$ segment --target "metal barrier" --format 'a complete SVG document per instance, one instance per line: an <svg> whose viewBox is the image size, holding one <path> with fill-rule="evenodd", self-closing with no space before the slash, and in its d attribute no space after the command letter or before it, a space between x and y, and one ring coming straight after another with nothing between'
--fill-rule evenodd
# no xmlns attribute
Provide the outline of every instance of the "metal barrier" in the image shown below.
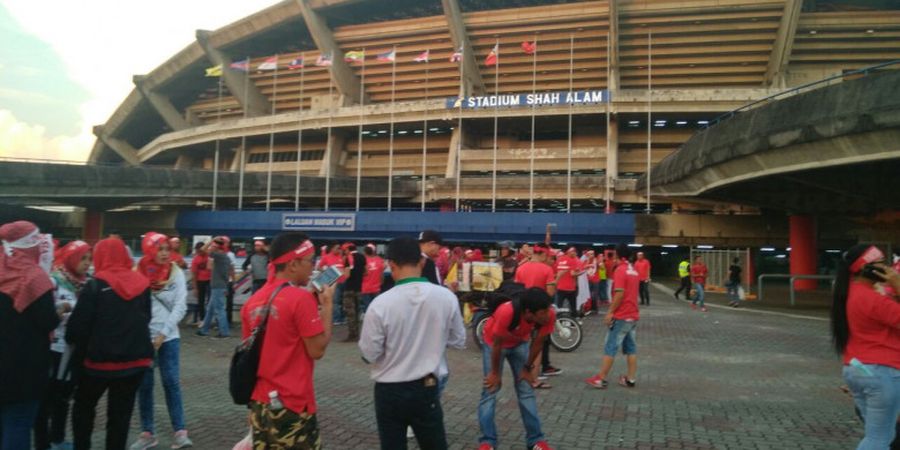
<svg viewBox="0 0 900 450"><path fill-rule="evenodd" d="M763 274L758 277L758 300L763 301L763 283L764 279L768 278L789 279L790 293L790 306L795 306L795 296L794 281L797 280L807 279L822 280L830 280L833 287L836 278L832 275L800 275L778 274Z"/></svg>

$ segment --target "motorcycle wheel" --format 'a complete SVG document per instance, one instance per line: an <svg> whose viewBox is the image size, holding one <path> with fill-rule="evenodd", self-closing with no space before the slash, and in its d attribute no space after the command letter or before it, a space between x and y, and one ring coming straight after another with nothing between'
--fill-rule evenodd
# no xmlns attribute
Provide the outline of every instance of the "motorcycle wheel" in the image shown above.
<svg viewBox="0 0 900 450"><path fill-rule="evenodd" d="M551 345L561 352L571 352L577 349L581 344L583 337L583 333L582 326L573 318L567 314L561 314L557 316L557 324L550 336Z"/></svg>

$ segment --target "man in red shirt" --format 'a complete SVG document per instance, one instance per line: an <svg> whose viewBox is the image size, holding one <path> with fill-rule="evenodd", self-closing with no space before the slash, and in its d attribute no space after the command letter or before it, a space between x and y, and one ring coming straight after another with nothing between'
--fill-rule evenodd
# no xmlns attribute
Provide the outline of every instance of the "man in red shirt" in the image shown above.
<svg viewBox="0 0 900 450"><path fill-rule="evenodd" d="M635 331L639 318L638 298L639 284L639 275L629 260L632 251L626 244L619 244L616 249L616 253L619 258L613 277L613 288L614 294L612 302L604 319L604 324L610 328L606 338L600 372L596 375L585 380L591 386L600 389L605 389L608 384L606 379L613 365L614 359L619 349L626 355L628 370L628 374L619 376L619 384L625 387L632 388L636 385L635 381L637 365Z"/></svg>
<svg viewBox="0 0 900 450"><path fill-rule="evenodd" d="M380 294L384 275L385 263L383 259L375 253L375 244L368 244L364 249L366 264L366 270L363 281L361 297L361 314L365 314L368 306L375 297Z"/></svg>
<svg viewBox="0 0 900 450"><path fill-rule="evenodd" d="M532 255L531 260L520 265L517 269L513 281L523 284L527 288L538 288L544 291L552 298L557 292L556 285L558 278L557 274L546 261L551 249L541 244L535 244L532 249ZM563 371L551 365L549 355L549 340L545 340L541 356L541 369L539 373L542 377L559 375ZM542 382L532 384L538 388L550 388L549 384Z"/></svg>
<svg viewBox="0 0 900 450"><path fill-rule="evenodd" d="M557 286L558 294L558 307L564 307L568 303L568 309L573 317L581 317L581 313L577 307L577 278L582 271L582 266L577 254L575 247L570 247L565 254L560 256L556 262L556 268L558 276Z"/></svg>
<svg viewBox="0 0 900 450"><path fill-rule="evenodd" d="M267 283L248 300L241 310L242 335L245 340L265 316L269 316L262 344L256 385L252 395L250 420L252 429L254 448L288 448L319 449L321 445L316 416L317 408L313 384L314 374L314 361L323 357L332 333L331 317L333 305L334 287L328 287L316 297L305 287L313 271L315 248L304 233L292 232L278 235L272 242L270 252L276 273Z"/></svg>
<svg viewBox="0 0 900 450"><path fill-rule="evenodd" d="M648 259L646 259L643 252L638 252L634 263L634 267L637 271L639 275L640 286L639 290L640 300L640 304L649 306L650 302L649 288L651 268L651 265Z"/></svg>
<svg viewBox="0 0 900 450"><path fill-rule="evenodd" d="M485 376L478 411L478 416L481 433L479 450L494 450L497 445L497 431L494 419L497 398L501 385L502 360L507 361L515 375L514 384L520 411L525 429L527 448L533 450L550 450L542 432L532 383L536 381L532 371L536 359L553 328L556 319L551 297L542 289L534 287L527 290L519 301L502 303L487 321L484 328L483 367ZM512 322L518 316L518 325ZM536 329L535 339L530 338ZM518 315L513 308L519 307Z"/></svg>
<svg viewBox="0 0 900 450"><path fill-rule="evenodd" d="M708 268L703 262L702 257L698 255L694 258L694 262L691 268L691 273L693 284L695 291L695 295L692 301L692 308L696 310L698 301L699 302L701 311L706 312L708 308L705 308L704 295L705 284L708 272Z"/></svg>
<svg viewBox="0 0 900 450"><path fill-rule="evenodd" d="M196 324L205 317L206 302L208 301L211 273L208 267L209 257L203 249L205 245L203 242L198 242L195 246L194 255L192 259L190 268L192 275L194 291L197 299L197 306L194 310L193 323Z"/></svg>
<svg viewBox="0 0 900 450"><path fill-rule="evenodd" d="M321 271L330 266L334 266L339 272L344 272L345 266L343 251L340 244L335 243L330 246L327 253L323 254L318 263L317 270ZM332 320L334 325L342 325L346 324L346 318L342 306L334 309L334 316ZM336 284L335 298L343 299L344 282L348 276L342 275Z"/></svg>

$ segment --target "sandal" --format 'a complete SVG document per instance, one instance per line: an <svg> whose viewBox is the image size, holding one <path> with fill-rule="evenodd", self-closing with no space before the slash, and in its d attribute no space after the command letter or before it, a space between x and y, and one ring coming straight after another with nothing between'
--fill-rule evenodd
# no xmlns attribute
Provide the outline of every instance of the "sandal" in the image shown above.
<svg viewBox="0 0 900 450"><path fill-rule="evenodd" d="M532 388L535 389L551 389L552 385L543 381L539 381L538 383L534 384L532 384Z"/></svg>

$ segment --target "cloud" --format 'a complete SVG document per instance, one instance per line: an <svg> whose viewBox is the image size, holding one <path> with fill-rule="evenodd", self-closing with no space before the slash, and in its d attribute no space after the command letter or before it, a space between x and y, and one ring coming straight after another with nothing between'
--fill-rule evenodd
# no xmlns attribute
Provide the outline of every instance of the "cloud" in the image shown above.
<svg viewBox="0 0 900 450"><path fill-rule="evenodd" d="M0 109L0 157L10 158L49 159L75 161L83 161L87 159L94 139L89 129L84 129L78 136L48 136L46 130L43 126L26 123L16 118L11 111Z"/></svg>
<svg viewBox="0 0 900 450"><path fill-rule="evenodd" d="M46 94L17 89L6 88L0 87L0 99L14 100L35 103L52 103L60 101Z"/></svg>

